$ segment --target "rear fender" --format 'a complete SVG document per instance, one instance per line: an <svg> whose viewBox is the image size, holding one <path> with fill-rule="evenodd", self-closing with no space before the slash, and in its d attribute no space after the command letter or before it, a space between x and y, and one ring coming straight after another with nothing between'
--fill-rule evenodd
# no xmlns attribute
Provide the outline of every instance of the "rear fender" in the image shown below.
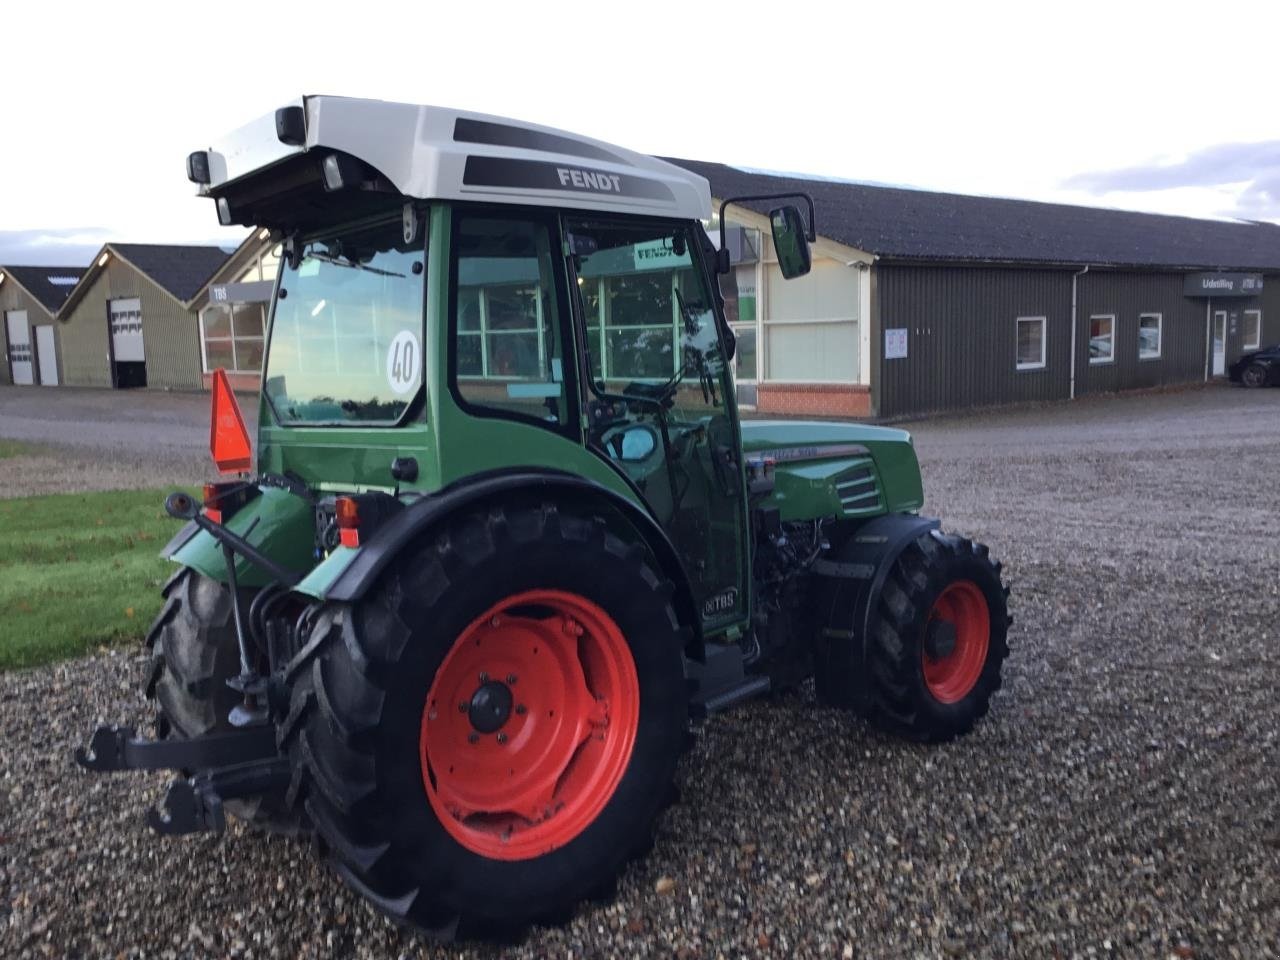
<svg viewBox="0 0 1280 960"><path fill-rule="evenodd" d="M361 599L396 558L460 512L523 494L580 506L591 505L620 517L647 546L662 570L675 586L673 599L680 622L694 631L694 655L701 655L700 618L696 615L691 586L673 544L655 520L640 506L596 482L575 475L549 470L523 470L518 472L470 476L436 494L411 503L357 548L339 547L295 589L323 600L353 602Z"/></svg>
<svg viewBox="0 0 1280 960"><path fill-rule="evenodd" d="M906 547L922 534L940 528L938 519L897 513L878 517L858 527L854 535L837 550L835 559L822 558L810 569L821 579L817 591L819 663L832 661L825 654L831 644L851 644L853 674L847 688L849 702L842 705L864 714L868 702L866 647L871 618L889 572Z"/></svg>
<svg viewBox="0 0 1280 960"><path fill-rule="evenodd" d="M314 564L315 523L313 506L305 500L283 489L263 486L257 495L227 520L225 526L285 568L305 574ZM162 556L220 582L228 578L222 546L213 536L190 523L163 549ZM236 560L237 581L240 586L261 587L272 581L272 575L238 554Z"/></svg>

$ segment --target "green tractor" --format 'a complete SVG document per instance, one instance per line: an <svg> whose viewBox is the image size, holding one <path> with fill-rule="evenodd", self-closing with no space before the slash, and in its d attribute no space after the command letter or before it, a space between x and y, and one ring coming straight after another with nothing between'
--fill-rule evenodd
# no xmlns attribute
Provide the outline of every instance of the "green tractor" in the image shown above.
<svg viewBox="0 0 1280 960"><path fill-rule="evenodd" d="M721 206L719 245L703 229L713 218L707 181L666 162L568 133L452 109L309 96L188 157L188 176L215 202L221 223L269 229L281 243L254 448L222 372L214 376L212 454L227 480L206 486L202 503L177 492L165 508L188 523L163 552L178 566L147 642L154 655L146 688L158 716L153 740L122 726L100 728L77 759L90 770L171 769L181 772L149 823L163 834L223 829L227 812L270 830L313 830L344 881L388 915L441 937L495 937L567 917L581 901L609 896L624 865L647 850L689 740L690 721L814 678L817 699L914 741L941 742L965 733L986 713L1006 656L1007 591L987 549L925 519L919 463L906 432L847 423L740 421L730 367L735 348L717 278L730 269ZM772 254L788 279L809 271L813 202L798 196L730 198L768 212Z"/></svg>

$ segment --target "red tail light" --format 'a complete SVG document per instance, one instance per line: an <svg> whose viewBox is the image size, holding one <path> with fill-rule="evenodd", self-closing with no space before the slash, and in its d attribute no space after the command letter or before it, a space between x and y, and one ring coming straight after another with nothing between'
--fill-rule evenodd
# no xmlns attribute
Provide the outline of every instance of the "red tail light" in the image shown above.
<svg viewBox="0 0 1280 960"><path fill-rule="evenodd" d="M343 546L356 547L360 546L359 527L360 520L358 501L352 497L338 497L335 501L335 522L339 532L339 541Z"/></svg>
<svg viewBox="0 0 1280 960"><path fill-rule="evenodd" d="M205 516L216 523L223 523L257 494L257 487L239 480L226 482L203 484L203 503Z"/></svg>
<svg viewBox="0 0 1280 960"><path fill-rule="evenodd" d="M223 513L219 504L219 495L221 484L206 483L203 489L204 514L215 523L223 523Z"/></svg>
<svg viewBox="0 0 1280 960"><path fill-rule="evenodd" d="M250 437L224 370L220 368L214 371L212 382L212 407L210 441L210 453L220 473L233 473L250 470L252 460L252 450Z"/></svg>

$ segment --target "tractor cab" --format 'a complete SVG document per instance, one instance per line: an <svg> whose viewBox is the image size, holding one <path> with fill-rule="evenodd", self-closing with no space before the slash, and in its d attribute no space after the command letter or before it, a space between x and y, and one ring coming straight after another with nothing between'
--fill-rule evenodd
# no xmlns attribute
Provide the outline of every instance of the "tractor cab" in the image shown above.
<svg viewBox="0 0 1280 960"><path fill-rule="evenodd" d="M684 602L699 612L699 630L745 630L749 615L748 499L731 370L734 344L717 287L718 249L702 226L713 214L706 180L660 160L594 141L438 108L316 97L277 111L273 131L259 123L188 159L189 174L214 201L223 222L268 227L282 240L284 254L273 302L258 422L259 469L329 494L433 493L465 479L519 468L585 477L641 509L682 558ZM793 276L808 270L807 229L794 206L774 210L775 242ZM352 559L320 544L327 561L302 586L322 597Z"/></svg>

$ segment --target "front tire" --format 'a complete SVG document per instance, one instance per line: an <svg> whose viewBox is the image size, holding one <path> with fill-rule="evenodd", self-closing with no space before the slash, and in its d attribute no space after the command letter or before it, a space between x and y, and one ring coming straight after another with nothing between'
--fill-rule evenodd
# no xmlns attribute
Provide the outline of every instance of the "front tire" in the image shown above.
<svg viewBox="0 0 1280 960"><path fill-rule="evenodd" d="M873 723L889 733L924 742L943 742L967 733L989 710L991 697L1000 689L1002 664L1007 656L1007 591L985 545L931 531L914 540L894 563L870 622L866 653Z"/></svg>
<svg viewBox="0 0 1280 960"><path fill-rule="evenodd" d="M345 881L386 913L445 939L508 937L531 923L562 921L582 899L609 896L625 862L648 848L656 821L673 794L673 777L688 729L682 631L671 603L671 584L652 567L643 550L611 535L600 518L571 515L547 504L467 515L400 559L364 599L351 605L335 604L322 611L310 640L289 668L292 708L280 734L297 770L291 797L305 808Z"/></svg>

